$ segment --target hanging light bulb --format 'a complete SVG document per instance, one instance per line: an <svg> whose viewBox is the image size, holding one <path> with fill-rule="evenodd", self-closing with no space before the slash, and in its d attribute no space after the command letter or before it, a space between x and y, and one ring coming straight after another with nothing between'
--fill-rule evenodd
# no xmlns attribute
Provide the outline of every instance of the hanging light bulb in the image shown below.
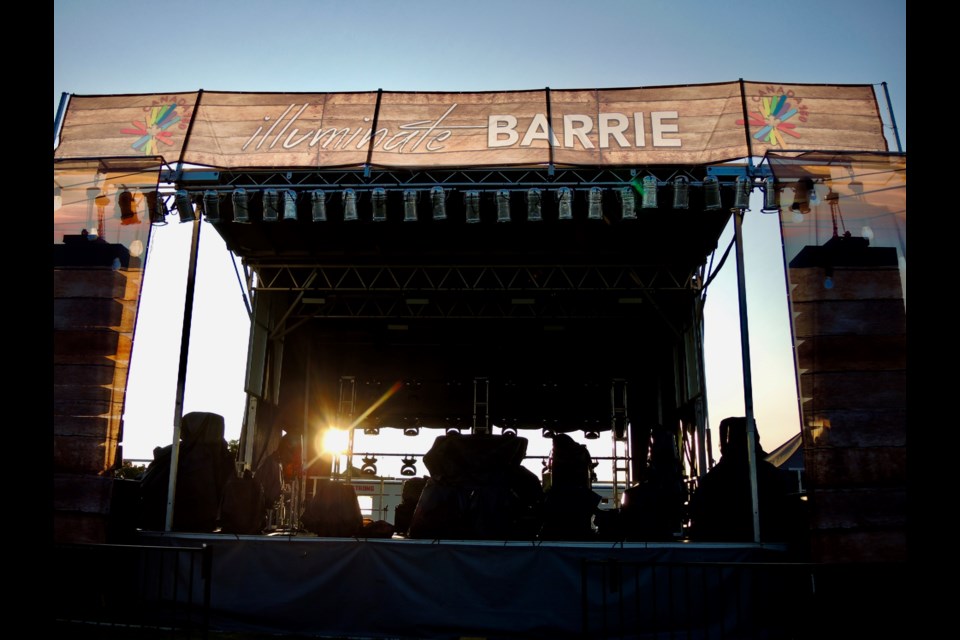
<svg viewBox="0 0 960 640"><path fill-rule="evenodd" d="M372 213L372 217L373 221L378 222L386 221L387 217L386 208L386 194L385 189L379 187L373 189L371 193Z"/></svg>
<svg viewBox="0 0 960 640"><path fill-rule="evenodd" d="M480 222L479 206L480 198L479 191L473 190L465 192L466 222L469 223L476 223Z"/></svg>
<svg viewBox="0 0 960 640"><path fill-rule="evenodd" d="M781 210L780 199L780 189L774 177L768 176L764 181L764 199L763 212L778 212Z"/></svg>
<svg viewBox="0 0 960 640"><path fill-rule="evenodd" d="M352 189L345 189L343 193L343 206L344 212L343 216L345 221L355 221L358 219L356 202L356 192Z"/></svg>
<svg viewBox="0 0 960 640"><path fill-rule="evenodd" d="M704 209L708 211L719 210L722 206L719 182L717 178L713 176L709 176L704 179L703 185L704 189Z"/></svg>
<svg viewBox="0 0 960 640"><path fill-rule="evenodd" d="M263 209L262 218L264 222L274 222L279 219L280 211L280 197L277 189L266 189L263 193Z"/></svg>
<svg viewBox="0 0 960 640"><path fill-rule="evenodd" d="M144 247L142 241L138 239L134 239L131 243L128 250L131 257L135 258L140 256L143 252Z"/></svg>
<svg viewBox="0 0 960 640"><path fill-rule="evenodd" d="M292 190L283 190L283 220L288 221L296 221L297 217L296 192Z"/></svg>
<svg viewBox="0 0 960 640"><path fill-rule="evenodd" d="M445 203L446 195L444 189L438 185L431 188L431 200L433 219L436 220L441 220L446 219Z"/></svg>
<svg viewBox="0 0 960 640"><path fill-rule="evenodd" d="M203 205L204 215L207 222L214 223L220 222L219 207L219 196L217 192L213 190L208 190L204 192L203 201Z"/></svg>
<svg viewBox="0 0 960 640"><path fill-rule="evenodd" d="M749 208L749 199L752 187L750 179L747 177L742 175L737 177L735 185L735 192L734 207L738 209L744 210Z"/></svg>
<svg viewBox="0 0 960 640"><path fill-rule="evenodd" d="M573 191L567 187L561 187L557 192L559 202L558 205L558 218L562 220L568 220L572 219L572 209Z"/></svg>
<svg viewBox="0 0 960 640"><path fill-rule="evenodd" d="M656 208L658 207L657 196L657 181L655 177L648 175L643 178L642 183L643 190L642 193L641 207L645 209Z"/></svg>
<svg viewBox="0 0 960 640"><path fill-rule="evenodd" d="M861 237L865 238L869 244L874 238L874 232L870 226L863 226L861 229Z"/></svg>
<svg viewBox="0 0 960 640"><path fill-rule="evenodd" d="M417 221L417 192L414 190L405 190L403 195L404 201L404 222L413 222Z"/></svg>
<svg viewBox="0 0 960 640"><path fill-rule="evenodd" d="M313 222L317 222L326 221L326 193L322 190L315 190L310 193L311 201L311 217Z"/></svg>
<svg viewBox="0 0 960 640"><path fill-rule="evenodd" d="M500 190L496 192L497 212L497 222L510 222L510 193L506 190Z"/></svg>
<svg viewBox="0 0 960 640"><path fill-rule="evenodd" d="M621 215L622 219L636 219L636 200L634 188L628 186L620 188L621 210Z"/></svg>
<svg viewBox="0 0 960 640"><path fill-rule="evenodd" d="M677 176L673 182L673 209L688 209L689 205L689 180L684 176Z"/></svg>
<svg viewBox="0 0 960 640"><path fill-rule="evenodd" d="M180 190L176 191L175 202L179 215L181 223L192 222L196 219L195 217L194 210L189 193L185 190Z"/></svg>
<svg viewBox="0 0 960 640"><path fill-rule="evenodd" d="M152 225L159 226L167 225L166 217L168 212L165 200L157 191L149 191L146 195L147 205L149 209L150 220Z"/></svg>
<svg viewBox="0 0 960 640"><path fill-rule="evenodd" d="M233 221L236 223L250 223L249 210L249 201L248 192L242 188L236 188L231 197L233 205Z"/></svg>
<svg viewBox="0 0 960 640"><path fill-rule="evenodd" d="M588 219L598 220L602 219L602 189L599 187L592 187L589 192L588 197Z"/></svg>
<svg viewBox="0 0 960 640"><path fill-rule="evenodd" d="M527 219L530 221L538 221L542 220L541 209L541 190L537 188L530 188L527 193Z"/></svg>

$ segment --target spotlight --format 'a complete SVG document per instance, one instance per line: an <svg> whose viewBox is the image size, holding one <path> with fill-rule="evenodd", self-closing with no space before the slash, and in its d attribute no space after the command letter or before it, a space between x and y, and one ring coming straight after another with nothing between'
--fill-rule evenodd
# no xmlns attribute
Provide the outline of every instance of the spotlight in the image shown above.
<svg viewBox="0 0 960 640"><path fill-rule="evenodd" d="M764 180L764 203L762 211L767 212L779 212L781 208L780 201L780 189L774 177L770 176Z"/></svg>
<svg viewBox="0 0 960 640"><path fill-rule="evenodd" d="M480 222L479 207L480 196L479 191L472 190L465 193L466 218L466 222L471 223L475 223Z"/></svg>
<svg viewBox="0 0 960 640"><path fill-rule="evenodd" d="M403 432L405 436L415 436L419 435L420 429L419 421L418 420L411 423L406 420L407 424L403 428Z"/></svg>
<svg viewBox="0 0 960 640"><path fill-rule="evenodd" d="M636 219L636 206L634 189L628 186L620 188L621 202L621 213L622 219Z"/></svg>
<svg viewBox="0 0 960 640"><path fill-rule="evenodd" d="M735 194L734 207L743 210L749 208L749 200L752 187L750 179L746 176L740 176L736 178L735 189Z"/></svg>
<svg viewBox="0 0 960 640"><path fill-rule="evenodd" d="M657 198L657 181L655 177L651 176L647 176L643 178L642 184L643 186L641 207L645 209L656 208L658 207Z"/></svg>
<svg viewBox="0 0 960 640"><path fill-rule="evenodd" d="M445 193L443 188L439 186L436 186L431 189L431 201L433 217L434 220L441 220L446 219L445 202Z"/></svg>
<svg viewBox="0 0 960 640"><path fill-rule="evenodd" d="M219 197L217 192L213 190L209 190L204 193L203 200L203 206L205 217L207 222L220 222L219 211Z"/></svg>
<svg viewBox="0 0 960 640"><path fill-rule="evenodd" d="M589 440L594 440L599 439L600 435L598 431L590 429L585 429L584 433L584 437Z"/></svg>
<svg viewBox="0 0 960 640"><path fill-rule="evenodd" d="M500 190L496 192L497 212L497 222L510 222L510 193L506 190Z"/></svg>
<svg viewBox="0 0 960 640"><path fill-rule="evenodd" d="M558 208L558 218L562 220L568 220L572 219L572 205L573 193L571 189L567 187L563 187L557 190L557 193L559 201Z"/></svg>
<svg viewBox="0 0 960 640"><path fill-rule="evenodd" d="M384 189L379 187L373 189L371 193L372 209L372 217L373 221L378 222L386 221L386 194Z"/></svg>
<svg viewBox="0 0 960 640"><path fill-rule="evenodd" d="M363 464L360 470L361 475L374 476L377 474L377 465L376 467L377 458L373 456L365 456L361 459L363 460Z"/></svg>
<svg viewBox="0 0 960 640"><path fill-rule="evenodd" d="M310 193L311 199L311 211L312 221L315 222L326 221L326 193L322 190L315 190Z"/></svg>
<svg viewBox="0 0 960 640"><path fill-rule="evenodd" d="M602 189L599 187L592 187L589 192L588 197L588 218L591 219L598 220L602 219Z"/></svg>
<svg viewBox="0 0 960 640"><path fill-rule="evenodd" d="M155 191L150 191L146 194L149 211L150 221L152 225L161 226L167 224L166 217L168 214L166 203L164 198L160 196L159 192Z"/></svg>
<svg viewBox="0 0 960 640"><path fill-rule="evenodd" d="M714 210L718 210L722 208L719 180L713 176L708 176L703 180L704 196L704 210L710 211Z"/></svg>
<svg viewBox="0 0 960 640"><path fill-rule="evenodd" d="M455 426L448 426L444 432L448 435L458 434L457 435L461 434L461 431L459 427Z"/></svg>
<svg viewBox="0 0 960 640"><path fill-rule="evenodd" d="M505 426L507 427L502 427L501 431L501 435L506 436L516 436L518 435L516 427L510 426Z"/></svg>
<svg viewBox="0 0 960 640"><path fill-rule="evenodd" d="M404 476L417 476L416 462L416 458L412 456L407 456L402 459L402 465L400 473Z"/></svg>
<svg viewBox="0 0 960 640"><path fill-rule="evenodd" d="M552 430L548 428L543 428L542 431L542 437L547 439L551 439L555 437L555 432Z"/></svg>
<svg viewBox="0 0 960 640"><path fill-rule="evenodd" d="M542 220L541 209L541 191L537 188L530 188L527 193L527 219L530 221L538 221Z"/></svg>
<svg viewBox="0 0 960 640"><path fill-rule="evenodd" d="M685 176L677 176L673 182L673 209L688 209L689 205L689 182Z"/></svg>
<svg viewBox="0 0 960 640"><path fill-rule="evenodd" d="M280 199L277 189L266 189L263 193L263 207L262 220L265 222L273 222L277 221L279 217Z"/></svg>
<svg viewBox="0 0 960 640"><path fill-rule="evenodd" d="M283 193L283 220L288 221L296 221L297 219L296 192L292 190L285 190Z"/></svg>
<svg viewBox="0 0 960 640"><path fill-rule="evenodd" d="M343 208L344 210L343 217L345 221L354 221L358 219L356 203L356 192L352 189L345 189L343 192Z"/></svg>
<svg viewBox="0 0 960 640"><path fill-rule="evenodd" d="M233 220L237 223L250 223L249 212L249 201L248 194L245 189L239 188L234 190L232 195L233 209Z"/></svg>
<svg viewBox="0 0 960 640"><path fill-rule="evenodd" d="M195 217L193 205L191 201L189 193L185 190L180 190L176 191L175 202L179 215L181 223L188 222L192 222L196 219Z"/></svg>
<svg viewBox="0 0 960 640"><path fill-rule="evenodd" d="M365 426L362 432L366 435L370 435L372 436L379 435L381 429L377 426Z"/></svg>
<svg viewBox="0 0 960 640"><path fill-rule="evenodd" d="M404 221L409 222L413 222L417 221L417 192L414 190L405 190L403 195L404 201Z"/></svg>

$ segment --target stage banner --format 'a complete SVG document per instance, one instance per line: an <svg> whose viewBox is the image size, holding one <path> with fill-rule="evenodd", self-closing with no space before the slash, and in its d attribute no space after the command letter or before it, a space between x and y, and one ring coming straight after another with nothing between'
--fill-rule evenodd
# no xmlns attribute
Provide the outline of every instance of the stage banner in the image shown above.
<svg viewBox="0 0 960 640"><path fill-rule="evenodd" d="M369 166L412 169L529 166L603 166L704 165L790 149L888 150L872 85L787 85L739 82L642 88L454 93L420 92L296 93L239 93L207 92L161 96L72 97L55 158L67 158L158 153L170 161L227 169L289 169ZM187 130L189 138L180 157L182 138L175 135ZM199 96L195 106L188 97Z"/></svg>
<svg viewBox="0 0 960 640"><path fill-rule="evenodd" d="M194 113L198 92L191 93L96 96L71 96L60 133L60 142L54 153L54 159L76 158L161 156L169 163L179 159Z"/></svg>
<svg viewBox="0 0 960 640"><path fill-rule="evenodd" d="M752 156L762 156L768 152L802 150L889 151L873 87L869 85L792 85L744 82L744 93ZM745 121L741 118L736 121L742 125Z"/></svg>

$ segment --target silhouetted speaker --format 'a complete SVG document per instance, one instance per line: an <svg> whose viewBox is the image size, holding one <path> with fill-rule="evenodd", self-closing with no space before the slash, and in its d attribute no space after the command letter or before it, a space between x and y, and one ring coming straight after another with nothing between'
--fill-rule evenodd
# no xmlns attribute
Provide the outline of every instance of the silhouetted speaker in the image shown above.
<svg viewBox="0 0 960 640"><path fill-rule="evenodd" d="M220 514L221 531L225 533L253 535L260 533L264 527L265 517L265 503L264 492L260 481L256 479L250 471L246 469L242 477L231 477L225 485Z"/></svg>
<svg viewBox="0 0 960 640"><path fill-rule="evenodd" d="M307 501L305 509L301 517L301 523L307 530L321 537L353 537L359 533L363 525L363 520L354 486L345 483L323 479L317 482L316 494Z"/></svg>

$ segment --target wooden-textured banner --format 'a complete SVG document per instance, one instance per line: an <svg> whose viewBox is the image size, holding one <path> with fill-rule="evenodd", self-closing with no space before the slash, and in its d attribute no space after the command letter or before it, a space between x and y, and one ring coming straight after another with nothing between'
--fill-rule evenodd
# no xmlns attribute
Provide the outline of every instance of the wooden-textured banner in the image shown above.
<svg viewBox="0 0 960 640"><path fill-rule="evenodd" d="M297 93L240 93L212 92L111 96L72 96L63 123L55 159L161 155L167 160L226 169L355 167L420 168L559 165L570 166L703 165L788 149L828 149L858 151L888 151L872 85L797 85L739 82L643 88L454 93L418 92Z"/></svg>

